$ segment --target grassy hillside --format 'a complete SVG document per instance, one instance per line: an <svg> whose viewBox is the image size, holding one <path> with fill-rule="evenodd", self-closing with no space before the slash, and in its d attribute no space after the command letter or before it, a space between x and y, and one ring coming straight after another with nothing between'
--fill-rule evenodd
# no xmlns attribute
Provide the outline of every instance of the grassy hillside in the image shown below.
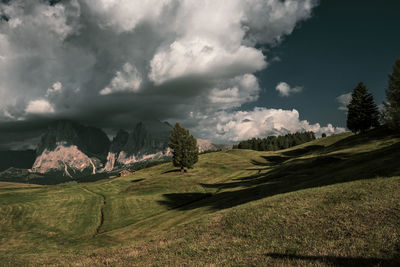
<svg viewBox="0 0 400 267"><path fill-rule="evenodd" d="M0 266L33 265L125 266L134 265L183 265L292 265L395 265L400 263L400 166L398 162L400 154L400 138L379 130L358 136L347 133L316 140L290 149L274 152L259 152L247 150L232 150L201 155L194 169L182 175L168 163L139 171L130 176L87 183L51 186L33 186L0 182Z"/></svg>

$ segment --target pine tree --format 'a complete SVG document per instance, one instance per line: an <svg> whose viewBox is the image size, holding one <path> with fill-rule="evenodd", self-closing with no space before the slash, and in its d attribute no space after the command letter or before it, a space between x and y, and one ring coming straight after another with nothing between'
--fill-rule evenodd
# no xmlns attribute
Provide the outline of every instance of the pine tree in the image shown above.
<svg viewBox="0 0 400 267"><path fill-rule="evenodd" d="M389 81L388 88L386 92L386 95L388 103L385 103L385 109L384 120L388 126L394 129L400 130L400 57L395 62L393 67L393 71L391 75L389 75Z"/></svg>
<svg viewBox="0 0 400 267"><path fill-rule="evenodd" d="M182 173L184 172L184 168L193 168L193 166L198 160L198 151L197 140L191 135L187 129L181 127L179 123L176 123L173 129L170 137L169 146L173 151L173 165L180 168Z"/></svg>
<svg viewBox="0 0 400 267"><path fill-rule="evenodd" d="M354 90L352 94L352 100L348 106L347 127L353 132L364 132L372 127L376 127L379 126L379 114L377 106L374 101L372 94L369 93L366 87L361 81Z"/></svg>

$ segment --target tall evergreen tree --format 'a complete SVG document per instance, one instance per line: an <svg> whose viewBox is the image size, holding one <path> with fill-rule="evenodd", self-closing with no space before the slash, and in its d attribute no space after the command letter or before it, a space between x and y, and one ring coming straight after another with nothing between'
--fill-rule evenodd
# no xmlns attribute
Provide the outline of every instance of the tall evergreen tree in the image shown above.
<svg viewBox="0 0 400 267"><path fill-rule="evenodd" d="M348 106L347 127L353 132L363 132L373 127L379 126L379 115L378 108L373 99L373 95L369 93L365 85L361 81L354 90L352 94L352 100Z"/></svg>
<svg viewBox="0 0 400 267"><path fill-rule="evenodd" d="M170 137L169 146L173 151L173 165L180 168L182 173L184 172L184 168L193 168L193 166L198 160L198 151L197 140L191 135L187 129L181 127L179 123L176 123L173 129Z"/></svg>
<svg viewBox="0 0 400 267"><path fill-rule="evenodd" d="M384 117L386 124L390 127L395 129L400 130L400 57L395 62L392 73L389 77L388 89L386 91L386 95L388 103L385 103L385 112Z"/></svg>

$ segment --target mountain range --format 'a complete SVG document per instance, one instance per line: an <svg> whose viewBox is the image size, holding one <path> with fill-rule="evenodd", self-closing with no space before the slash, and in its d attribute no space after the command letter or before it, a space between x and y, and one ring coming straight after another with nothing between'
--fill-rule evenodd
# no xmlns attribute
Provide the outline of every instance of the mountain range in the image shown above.
<svg viewBox="0 0 400 267"><path fill-rule="evenodd" d="M60 175L71 178L81 177L110 172L120 169L128 168L145 161L158 160L170 157L172 154L168 146L169 137L173 127L167 122L154 121L138 122L131 130L120 129L111 141L103 130L68 120L59 120L48 125L47 129L41 138L36 150L18 151L0 151L1 162L0 167L0 178L16 173L20 175L22 168L25 176L34 175ZM206 140L198 139L199 152L213 151L230 148L226 146L216 145Z"/></svg>

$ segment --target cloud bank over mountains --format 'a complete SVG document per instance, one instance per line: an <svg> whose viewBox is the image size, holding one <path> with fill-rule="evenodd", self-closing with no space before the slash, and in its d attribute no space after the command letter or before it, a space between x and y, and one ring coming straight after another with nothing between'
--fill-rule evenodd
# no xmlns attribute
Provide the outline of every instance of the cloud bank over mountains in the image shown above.
<svg viewBox="0 0 400 267"><path fill-rule="evenodd" d="M127 128L133 125L133 120L156 119L181 122L192 130L197 136L214 141L233 141L251 137L256 133L275 132L280 129L301 130L322 129L319 125L300 121L298 111L274 110L265 107L247 111L240 111L241 105L256 101L261 91L260 86L255 73L267 67L269 63L268 52L260 47L276 47L285 36L290 34L298 23L309 18L317 2L313 0L233 0L229 1L153 0L146 1L116 0L27 1L15 0L0 2L0 128L9 132L27 131L28 125L43 125L46 120L66 118L105 128ZM253 124L238 122L242 115L249 119ZM246 125L252 125L252 131Z"/></svg>

